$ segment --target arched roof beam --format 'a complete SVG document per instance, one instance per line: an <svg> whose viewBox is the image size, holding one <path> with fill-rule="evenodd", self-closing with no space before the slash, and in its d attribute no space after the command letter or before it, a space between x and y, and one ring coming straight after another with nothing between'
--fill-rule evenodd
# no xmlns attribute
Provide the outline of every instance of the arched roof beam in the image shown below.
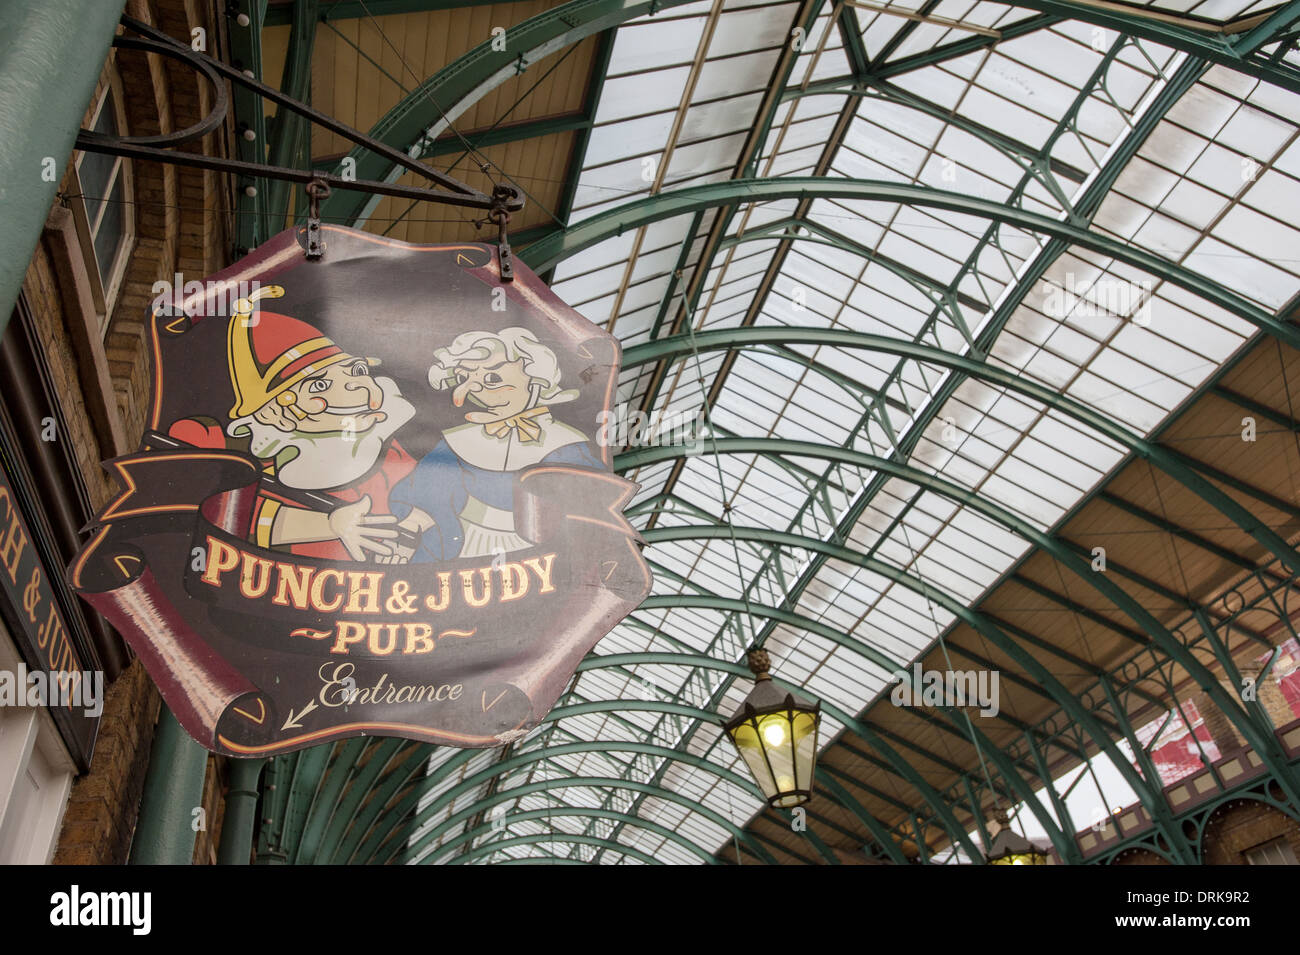
<svg viewBox="0 0 1300 955"><path fill-rule="evenodd" d="M1119 170L1125 166L1161 117L1204 72L1205 62L1191 57L1167 79L1156 98L1150 100L1131 129L1122 137L1074 205L1075 222L1082 227L1106 194ZM1050 264L1069 246L1064 240L1052 239L1045 243L990 317L975 340L958 312L949 307L954 326L970 339L973 354L984 355L1015 308ZM1104 82L1111 65L1131 40L1121 36L1102 57L1046 141L1045 150L1066 131L1095 89ZM903 461L937 409L955 392L964 376L950 375L900 440L895 438ZM844 534L884 483L877 476L837 525L837 533ZM794 600L810 585L825 559L819 555L800 575L790 592ZM660 384L664 381L665 364L659 363L642 406L653 408ZM740 325L756 324L770 286L765 284ZM708 401L717 399L732 363L725 360L709 391ZM778 273L790 243L782 243L763 280L766 284ZM892 433L881 407L869 409L854 428L857 432L874 416ZM1000 225L993 221L985 231L979 248L996 245ZM981 253L977 247L961 267L961 275L974 269ZM935 328L941 309L936 307L924 325L922 336ZM697 274L708 274L712 260L712 253L702 255ZM795 215L807 217L813 201L806 199L797 203ZM841 120L855 111L856 101L849 99L840 113ZM669 474L667 491L678 478L682 464L678 462ZM1027 172L1012 192L1017 197L1032 177ZM963 280L958 274L948 288L955 296ZM758 636L760 643L769 636L773 628L769 622ZM890 377L897 382L905 362L901 360ZM813 500L811 495L798 512L802 515ZM834 150L822 154L827 163ZM826 174L819 160L818 175ZM681 314L674 328L681 328ZM835 469L827 467L827 477Z"/></svg>
<svg viewBox="0 0 1300 955"><path fill-rule="evenodd" d="M851 636L805 616L782 609L761 606L751 602L718 596L706 591L695 599L678 597L650 597L642 606L657 607L663 602L671 602L675 605L701 606L764 617L772 621L815 632L880 665L882 659L888 661L883 667L906 670L904 666L874 651L870 654L864 653L865 645ZM882 768L912 784L936 813L941 827L947 829L951 837L956 820L937 810L941 806L946 808L948 801L926 786L918 785L914 769L910 763L903 763L910 772L900 772L899 754L877 744L883 744L875 728L859 722L824 700L822 708L835 719L851 729L870 746L888 758L888 763L876 763ZM917 713L918 717L938 730L979 746L979 742L968 734L974 727L950 716L951 727L923 713ZM1032 793L1024 788L1015 765L1006 760L1006 765L998 768L1021 799L1032 799ZM1045 740L1077 758L1084 759L1083 755L1072 750L1061 741ZM869 787L862 787L885 802L897 805L891 798L875 792ZM1014 721L1015 728L1032 734L1033 730L1019 721ZM645 624L630 617L625 623L652 629L649 624ZM978 740L982 740L985 747L992 747L991 742L976 730ZM933 755L921 750L920 754L935 762ZM1025 771L1032 775L1036 772L1032 766ZM909 807L897 806L908 812L912 811ZM740 675L738 664L734 675ZM958 824L957 832L965 832Z"/></svg>
<svg viewBox="0 0 1300 955"><path fill-rule="evenodd" d="M701 757L653 744L634 741L600 740L567 744L512 755L507 759L478 771L436 796L413 816L414 829L423 821L434 816L457 798L471 792L497 772L502 772L555 756L588 753L618 752L650 755L680 762L710 773L751 797L762 800L762 796L755 784L728 769ZM425 834L417 843L402 847L400 858L413 859L429 840L429 834ZM571 787L575 785L566 778L538 783L548 789ZM395 811L396 818L403 818L407 813ZM383 861L382 857L373 856L367 861Z"/></svg>
<svg viewBox="0 0 1300 955"><path fill-rule="evenodd" d="M752 326L744 328L721 329L671 337L626 349L623 358L623 368L698 352L744 347L773 340L789 344L811 344L860 349L889 354L946 367L1014 391L1089 427L1148 461L1199 496L1281 560L1293 574L1300 574L1300 555L1259 518L1199 474L1179 453L1137 436L1128 429L1081 402L1006 369L917 342L842 329L783 326ZM631 467L642 453L665 449L639 449L616 458L616 467Z"/></svg>
<svg viewBox="0 0 1300 955"><path fill-rule="evenodd" d="M495 50L491 37L421 83L369 130L369 136L418 158L430 142L486 94L539 60L590 36L652 12L683 5L691 0L574 0L508 28ZM1256 51L1270 40L1250 33L1252 49L1240 39L1200 33L1180 26L1156 22L1124 11L1057 0L1028 0L1020 6L1041 11L1045 16L1013 26L1016 33L1049 27L1056 16L1109 27L1132 36L1154 41L1265 80L1300 93L1300 70L1264 58ZM874 64L870 75L884 79L987 45L990 37L974 37L895 61ZM352 225L361 224L374 206L374 198L340 189L322 203L322 217ZM383 157L357 148L351 152L358 178L393 181L401 171Z"/></svg>
<svg viewBox="0 0 1300 955"><path fill-rule="evenodd" d="M530 783L524 786L499 791L490 797L475 804L480 810L489 810L497 804L539 793L548 795L563 783L575 788L620 789L642 793L648 796L677 804L704 818L743 842L750 853L767 864L777 864L775 857L748 831L714 810L687 796L646 783L614 777L582 776L563 781L553 780ZM450 816L429 833L431 841L468 818L468 808ZM409 860L422 863L437 862L448 844L443 844L421 858L412 853ZM467 834L469 838L491 829L491 823ZM587 807L569 807L569 815L580 815ZM631 819L641 818L623 813L619 814ZM466 833L457 838L467 838Z"/></svg>
<svg viewBox="0 0 1300 955"><path fill-rule="evenodd" d="M710 865L721 864L715 855L679 833L646 819L611 810L568 806L570 807L547 808L510 813L508 817L511 822L522 822L539 819L546 820L556 817L571 817L594 818L619 821L626 825L656 834L680 846ZM486 823L480 827L463 832L439 846L437 850L420 860L420 864L436 864L442 860L444 850L452 850L486 833L492 832L494 823ZM448 860L446 864L461 864L475 857L475 847L471 846L469 850L458 857ZM498 845L499 841L481 844L478 848L485 848ZM614 847L624 844L614 841ZM558 833L563 830L553 830Z"/></svg>
<svg viewBox="0 0 1300 955"><path fill-rule="evenodd" d="M349 864L365 857L363 850L373 850L384 838L388 828L379 824L381 819L389 819L393 814L384 808L416 775L426 771L433 745L429 745L425 752L413 754L391 772L379 785L329 860L334 863ZM478 754L478 750L466 749L449 758L425 776L426 780L442 780Z"/></svg>
<svg viewBox="0 0 1300 955"><path fill-rule="evenodd" d="M472 818L476 812L499 801L535 792L576 787L581 784L567 777L501 789L486 799L481 798L440 823L402 853L402 861L416 860L424 847L462 819ZM567 717L596 712L613 713L617 708L682 713L692 718L716 724L719 720L716 714L696 708L656 701L609 700L592 702L553 710L547 719L558 721ZM590 742L583 741L558 747L528 750L514 754L502 771L509 771L555 755L571 752L645 752L640 747L649 745L658 752L677 752L666 747L629 741L607 740L599 742L601 749L588 749ZM624 779L625 788L680 803L736 835L737 829L709 807L652 784ZM685 762L708 771L754 795L759 795L753 784L724 768L701 757L686 754ZM441 797L420 810L412 826L417 829L421 820L435 813L454 797ZM848 724L855 721L830 704L824 704L824 708L832 717ZM855 800L850 800L844 806L861 819L871 815ZM878 824L867 827L881 838L885 837L885 830ZM471 780L465 780L460 787L469 786ZM721 661L707 661L711 667Z"/></svg>
<svg viewBox="0 0 1300 955"><path fill-rule="evenodd" d="M419 84L369 130L369 137L403 150L417 160L441 133L487 93L526 70L528 66L575 43L640 16L686 4L692 0L572 0L508 28L502 37L490 37ZM321 203L321 218L351 225L361 225L379 200L355 191L337 190ZM356 147L348 154L356 161L355 178L394 181L403 171L375 153Z"/></svg>
<svg viewBox="0 0 1300 955"><path fill-rule="evenodd" d="M1253 36L1247 32L1228 34L1209 22L1199 28L1198 22L1191 19L1178 23L1152 18L1150 12L1135 8L1131 13L1118 4L1088 4L1063 0L1027 0L1014 6L1041 12L1042 16L1010 25L1011 32L1017 35L1048 27L1063 20L1074 20L1099 26L1183 52L1296 92L1300 92L1300 71L1284 63L1275 63L1257 51L1286 29L1286 24L1275 19L1270 27L1262 14L1256 29L1262 32ZM870 70L873 76L888 78L961 56L994 44L997 39L977 35L893 60L875 63Z"/></svg>
<svg viewBox="0 0 1300 955"><path fill-rule="evenodd" d="M755 540L822 553L868 569L924 596L953 613L1014 659L1025 671L1040 680L1060 706L1091 735L1100 750L1107 751L1113 760L1121 759L1104 727L1030 654L981 615L911 574L864 554L812 538L761 528L735 527L735 540ZM1005 753L959 711L946 707L935 707L959 730L964 728L977 751L996 765L1006 782L1027 803L1061 854L1068 852L1069 840L1026 784L1016 766ZM810 617L733 598L651 596L642 606L705 606L775 620L818 635L859 653L863 645L855 638ZM656 528L642 533L648 544L661 540L708 538L731 539L733 528L717 525ZM910 771L905 777L935 809L945 808L937 814L946 830L966 833L947 809L946 801L905 760L899 768ZM869 726L841 711L832 715L893 763L899 757ZM1144 782L1129 765L1132 777L1128 782L1141 794ZM980 853L966 840L960 839L973 857ZM907 667L898 663L897 670L908 673ZM1126 763L1117 767L1124 774ZM831 712L824 700L822 709Z"/></svg>
<svg viewBox="0 0 1300 955"><path fill-rule="evenodd" d="M412 816L420 798L481 752L481 750L467 749L454 755L412 786L411 791L390 808L384 808L403 787L411 784L412 780L427 765L427 755L410 758L387 778L329 859L336 862L354 862L369 859L380 850L390 831L408 818L411 831L416 830L425 812ZM513 767L498 761L476 774L477 778L497 772L509 772ZM544 760L556 754L545 750L533 750L537 760ZM668 791L654 787L653 794L669 798ZM546 720L555 718L553 710ZM508 793L517 790L501 790Z"/></svg>
<svg viewBox="0 0 1300 955"><path fill-rule="evenodd" d="M413 744L408 740L397 738L386 738L381 740L370 740L371 748L367 762L359 769L355 766L350 769L348 790L341 798L320 844L326 852L337 849L348 827L356 818L362 804L376 782L400 751ZM314 863L319 852L309 855L303 855L303 862Z"/></svg>
<svg viewBox="0 0 1300 955"><path fill-rule="evenodd" d="M666 665L704 667L724 671L734 676L747 677L751 674L747 667L737 663L723 665L715 658L699 654L642 653L590 656L585 660L592 665L579 667L579 672L588 669L613 669L632 678L636 676L625 665L656 663ZM966 769L940 755L880 726L872 725L873 730L893 742L905 747L924 759L957 775L965 773ZM877 790L869 790L873 796L887 802L902 811L911 812L913 807L905 805ZM1011 675L1017 684L1028 690L1037 690L1036 695L1055 701L1050 695L1018 675ZM885 771L894 773L891 766L870 753L857 753L863 758ZM963 648L953 646L952 650L974 660L981 665L992 667L990 662ZM926 720L938 730L950 733L966 742L970 739L941 722ZM1051 742L1068 755L1082 759L1083 754L1063 743ZM1026 729L1020 721L1015 722L1022 732L1032 732L1032 728ZM1010 794L1008 790L999 790L999 795L1006 796Z"/></svg>
<svg viewBox="0 0 1300 955"><path fill-rule="evenodd" d="M1176 285L1268 332L1292 346L1300 349L1300 329L1277 320L1273 315L1224 286L1196 272L1140 248L1123 243L1111 237L1071 223L993 201L927 186L874 180L809 177L780 177L771 179L738 179L681 188L634 201L593 216L536 242L523 253L533 271L545 271L565 259L625 231L702 209L783 200L847 199L884 202L933 208L1007 224L1028 232L1045 235L1097 252Z"/></svg>
<svg viewBox="0 0 1300 955"><path fill-rule="evenodd" d="M1089 564L1060 542L991 500L942 478L886 458L837 447L778 439L722 439L712 442L717 453L760 454L787 453L839 461L893 475L969 507L1039 547L1107 599L1146 632L1167 657L1183 668L1235 725L1276 776L1295 805L1300 806L1300 794L1285 768L1286 761L1271 733L1266 735L1254 720L1187 648L1142 606L1103 573L1093 573ZM897 581L941 604L1012 655L1023 668L1042 682L1117 765L1137 793L1151 797L1149 790L1096 722L1039 662L982 616L909 574L901 574ZM703 537L748 537L813 550L833 546L803 536L753 528L746 529L713 526L657 528L643 532L645 540ZM681 456L682 448L642 448L615 458L650 463ZM843 549L844 559L886 576L899 573L895 567ZM1169 810L1152 802L1148 808L1154 820Z"/></svg>
<svg viewBox="0 0 1300 955"><path fill-rule="evenodd" d="M657 609L665 605L673 607L696 607L744 613L747 607L753 607L756 616L763 616L774 622L797 628L807 627L812 620L798 613L778 608L767 608L752 601L706 593L697 599L692 597L682 598L668 595L648 598L641 606L646 609ZM890 664L891 670L881 664L878 654L873 654L873 649L846 634L847 641L842 646L891 673L907 670L907 664L896 661ZM918 713L918 717L939 731L965 742L970 742L969 735L963 730ZM1007 674L1012 682L1033 693L1056 702L1052 695L1015 674ZM1018 732L1036 732L1034 728L1008 714L999 712L996 718L1006 723ZM912 743L907 743L908 747L931 762L942 766L943 759ZM1044 742L1049 742L1073 757L1083 759L1083 754L1072 749L1060 741L1050 741L1044 738ZM979 662L988 663L971 652L960 648L953 649ZM733 672L742 677L747 670L742 668ZM636 623L648 629L649 624ZM1032 768L1026 766L1026 771L1032 772Z"/></svg>
<svg viewBox="0 0 1300 955"><path fill-rule="evenodd" d="M340 797L358 759L369 743L364 737L342 741L334 751L334 746L323 746L318 749L337 752L328 760L328 766L321 772L310 809L307 814L295 848L290 860L290 864L302 864L313 860L322 844L326 829L337 809Z"/></svg>
<svg viewBox="0 0 1300 955"><path fill-rule="evenodd" d="M1032 146L1006 134L962 115L873 75L869 74L863 77L847 76L839 79L818 81L806 88L788 87L783 94L783 101L825 95L851 96L863 99L877 99L927 115L979 139L1028 171L1040 172L1044 169L1080 184L1086 180L1087 172L1054 156L1045 148ZM1056 184L1043 181L1049 190L1056 191Z"/></svg>
<svg viewBox="0 0 1300 955"><path fill-rule="evenodd" d="M905 663L893 660L844 632L801 614L734 598L694 596L652 596L642 603L642 607L677 606L695 606L734 611L781 622L819 635L874 662L888 673L907 672ZM940 824L954 841L962 841L973 858L980 853L969 841L965 829L953 815L946 799L906 760L872 728L824 699L822 709L850 729L895 768L895 772L913 787L930 806ZM1027 801L1050 836L1056 823L1038 802L1016 768L1005 754L959 713L945 707L938 707L947 719L996 764L1006 780L1023 800ZM898 582L913 589L929 586L893 567L888 572L907 578ZM648 543L652 535L670 540L674 527L644 532ZM809 550L821 542L795 535L782 535L788 547L791 540L805 541ZM710 525L724 537L728 530L725 526ZM1065 837L1057 830L1054 844L1059 837L1063 848ZM702 532L699 537L716 536ZM751 539L763 538L761 533Z"/></svg>
<svg viewBox="0 0 1300 955"><path fill-rule="evenodd" d="M570 834L561 830L549 833L543 833L497 840L475 848L454 860L449 864L462 864L511 846L522 846L540 843L557 844L574 844L594 846L615 851L649 865L661 865L665 863L641 851L622 843L612 842L603 838L578 834Z"/></svg>

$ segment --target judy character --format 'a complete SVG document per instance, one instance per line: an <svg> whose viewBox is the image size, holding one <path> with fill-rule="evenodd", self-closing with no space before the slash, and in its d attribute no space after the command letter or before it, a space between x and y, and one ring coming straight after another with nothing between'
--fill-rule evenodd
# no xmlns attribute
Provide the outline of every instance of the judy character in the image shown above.
<svg viewBox="0 0 1300 955"><path fill-rule="evenodd" d="M512 326L499 332L473 331L460 334L449 346L436 350L428 381L436 390L449 391L454 407L465 409L465 423L445 430L442 440L389 495L390 511L401 519L400 527L419 535L414 550L404 548L387 562L421 562L463 557L493 556L533 546L515 532L513 500L516 471L537 465L565 465L604 470L604 463L592 450L584 433L553 418L552 406L575 399L578 391L561 389L557 356L527 329Z"/></svg>

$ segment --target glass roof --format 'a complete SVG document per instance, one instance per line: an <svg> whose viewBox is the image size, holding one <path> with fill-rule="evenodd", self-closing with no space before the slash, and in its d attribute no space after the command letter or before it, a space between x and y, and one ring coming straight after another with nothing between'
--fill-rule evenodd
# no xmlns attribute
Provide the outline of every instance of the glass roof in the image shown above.
<svg viewBox="0 0 1300 955"><path fill-rule="evenodd" d="M895 183L958 194L1050 218L1148 251L1272 314L1300 290L1300 95L1148 38L1061 16L1062 4L1022 7L984 1L807 3L719 0L681 5L618 26L574 196L570 225L652 196L729 180L803 177ZM675 334L768 326L838 329L913 343L1011 370L1146 436L1161 424L1258 331L1247 317L1122 259L1028 228L1024 221L875 198L820 195L722 204L622 231L559 263L552 278L556 294L631 347ZM1121 463L1127 449L1057 409L924 358L869 349L791 343L693 354L624 368L618 401L664 428L691 422L703 452L635 465L624 475L641 486L628 514L643 533L704 525L784 531L861 551L972 606L1030 547L978 508L939 493L916 476L941 478L1005 507L1039 530L1049 530ZM420 846L419 859L497 814L511 814L508 845L474 856L479 863L528 856L626 864L701 861L675 834L712 854L763 807L740 780L748 774L717 726L689 713L735 711L751 684L724 671L662 661L581 670L552 721L505 751L476 754L425 796L422 805L507 758L546 754L479 781L411 836L409 844L490 792L507 796ZM889 577L805 550L723 533L652 540L644 553L656 575L653 597L598 645L596 654L697 654L734 664L756 640L772 652L774 673L855 716L955 620L952 614ZM1167 0L1139 8L1175 14L1200 31L1277 6L1240 0ZM781 609L850 636L866 653L754 609ZM775 453L713 450L732 436L804 443ZM576 783L509 796L512 789L577 778L629 780L642 788ZM813 445L860 452L853 463L824 458ZM597 752L563 746L595 740L634 746ZM870 464L887 458L910 468L907 479ZM821 740L832 742L844 726L824 715ZM635 708L636 701L679 704L674 713ZM495 830L466 843L482 848L503 835ZM627 826L614 813L633 814L653 826ZM581 707L598 701L626 701L616 710ZM692 757L671 761L645 743ZM1294 49L1277 61L1300 68ZM811 29L792 33L811 9ZM435 751L430 772L452 755Z"/></svg>

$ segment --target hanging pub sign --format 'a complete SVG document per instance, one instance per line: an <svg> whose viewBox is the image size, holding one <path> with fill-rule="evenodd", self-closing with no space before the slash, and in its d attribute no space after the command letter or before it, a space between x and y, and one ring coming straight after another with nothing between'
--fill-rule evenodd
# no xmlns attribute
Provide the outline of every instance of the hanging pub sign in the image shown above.
<svg viewBox="0 0 1300 955"><path fill-rule="evenodd" d="M619 366L618 342L560 301L531 271L516 262L514 281L502 282L495 246L482 244L416 246L345 228L324 225L325 255L307 262L295 230L285 231L224 272L159 297L148 329L155 373L148 432L139 452L109 462L124 490L97 516L95 532L69 570L72 585L130 641L186 731L211 751L237 756L271 755L342 737L386 734L460 747L494 747L518 738L545 717L590 648L649 593L651 578L622 509L637 487L611 473L609 447L597 446L598 422L613 400Z"/></svg>

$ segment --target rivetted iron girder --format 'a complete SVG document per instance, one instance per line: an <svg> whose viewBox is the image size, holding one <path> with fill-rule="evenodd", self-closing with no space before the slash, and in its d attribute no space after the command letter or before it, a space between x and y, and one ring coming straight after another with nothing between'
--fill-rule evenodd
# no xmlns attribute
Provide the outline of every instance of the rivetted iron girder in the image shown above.
<svg viewBox="0 0 1300 955"><path fill-rule="evenodd" d="M570 777L517 787L501 788L490 797L491 801L477 800L423 835L418 842L405 847L401 855L403 862L416 859L423 848L449 827L464 818L470 818L485 805L530 791L578 786ZM567 717L596 712L612 712L619 708L663 712L682 712L691 717L717 723L718 715L691 707L660 701L612 701L593 702L555 709L548 714L547 721L557 722ZM496 769L502 772L557 754L557 747L549 746L515 753L506 765L496 764L480 772L475 778ZM629 787L646 794L681 802L725 828L734 829L715 818L716 814L702 805L688 801L661 787L639 783ZM758 792L748 781L700 757L690 756L685 761L700 768L706 763L717 770L716 774L755 796ZM418 827L419 821L437 812L447 800L441 797L420 809L413 824ZM830 704L823 704L823 709L835 719L848 725L855 723L852 717ZM638 749L628 749L629 741L607 740L608 750L592 750L599 752L642 752ZM866 810L852 800L846 807L856 814L866 814ZM675 752L664 747L654 746L655 751ZM466 779L460 786L465 788L470 781ZM584 746L586 741L568 745Z"/></svg>
<svg viewBox="0 0 1300 955"><path fill-rule="evenodd" d="M511 813L509 817L512 823L533 820L549 820L555 817L580 817L586 819L594 818L612 820L653 833L678 845L695 855L707 864L720 864L716 856L676 831L643 818L616 811L587 807L546 807L545 808ZM492 833L494 822L461 833L439 846L437 851L425 857L420 864L435 864L443 860L441 854L444 850L452 850L486 833ZM498 841L484 843L481 847L473 847L457 858L447 860L447 864L460 864L475 856L475 848L487 848L498 845ZM615 842L611 844L620 851L625 845ZM551 828L557 834L564 831Z"/></svg>
<svg viewBox="0 0 1300 955"><path fill-rule="evenodd" d="M1294 574L1300 574L1300 555L1255 515L1196 472L1178 452L1146 440L1101 413L1068 396L1008 370L918 342L836 328L808 328L792 326L753 326L745 328L717 329L663 339L626 349L623 356L623 368L693 353L777 342L788 344L808 344L861 349L900 356L957 370L971 377L988 381L1030 398L1085 425L1145 459L1203 499L1277 557ZM639 449L620 456L619 468L633 466L641 454L664 449Z"/></svg>
<svg viewBox="0 0 1300 955"><path fill-rule="evenodd" d="M578 844L610 849L638 860L648 865L659 865L664 864L661 860L623 843L614 843L599 837L568 833L560 830L550 832L497 840L475 848L454 860L449 864L463 864L485 855L489 855L507 847L529 845L540 843Z"/></svg>
<svg viewBox="0 0 1300 955"><path fill-rule="evenodd" d="M1053 537L982 495L932 474L875 455L809 442L774 439L721 439L713 442L715 453L758 454L789 454L837 461L890 474L969 507L1039 547L1107 599L1145 631L1167 656L1184 669L1234 724L1276 777L1293 803L1300 807L1300 794L1278 759L1276 741L1267 739L1256 724L1201 663L1168 630L1125 591ZM965 620L996 643L1015 647L1014 657L1047 686L1049 680L1059 688L1052 693L1104 750L1114 749L1113 744L1088 713L1077 712L1077 703L1039 663L1008 637L948 595L939 593L940 602L957 616ZM707 526L690 528L698 537L756 535L748 539L768 540L813 551L831 545L798 535L787 535L758 528L736 529L728 527ZM614 458L616 468L656 462L683 455L679 447L639 448ZM897 581L908 586L919 584L930 599L937 599L928 584L904 574ZM884 575L898 572L889 565L871 558L871 569ZM680 527L664 528L664 539L690 538ZM1117 753L1111 755L1122 772L1133 769ZM659 528L643 532L647 542L659 538ZM844 556L846 560L865 566L861 557ZM1140 779L1130 782L1136 791L1143 792Z"/></svg>
<svg viewBox="0 0 1300 955"><path fill-rule="evenodd" d="M293 864L299 864L314 859L322 843L327 826L349 776L349 772L340 770L345 766L354 766L367 745L368 740L364 738L354 738L334 745L338 747L338 756L330 760L327 772L323 773L312 800L311 806L289 861ZM319 748L326 750L332 747L323 746Z"/></svg>
<svg viewBox="0 0 1300 955"><path fill-rule="evenodd" d="M534 271L545 271L565 259L625 231L665 219L713 207L784 200L848 199L927 207L1004 223L1028 232L1050 236L1112 258L1186 290L1300 349L1300 329L1277 320L1273 315L1220 284L1182 266L1142 249L1068 222L972 196L926 186L884 181L791 176L768 179L740 179L681 188L628 203L591 217L534 243L523 256Z"/></svg>
<svg viewBox="0 0 1300 955"><path fill-rule="evenodd" d="M644 15L685 4L688 0L575 0L508 28L495 49L492 36L436 73L400 101L368 132L371 137L419 156L418 144L437 135L437 125L453 122L484 95L539 60L589 36ZM1062 0L1027 0L1023 6L1051 15L1110 27L1128 35L1145 38L1300 92L1300 72L1251 57L1249 51L1235 47L1231 38L1157 22L1115 8L1078 4ZM372 206L364 194L339 191L322 203L322 217L357 225ZM395 178L397 171L385 158L354 149L357 177L382 181ZM892 68L890 63L874 64L873 74L894 77L904 66L900 63ZM924 67L928 61L918 59L905 65L908 70ZM1044 17L1034 28L1047 28L1052 21Z"/></svg>
<svg viewBox="0 0 1300 955"><path fill-rule="evenodd" d="M425 80L383 116L367 135L419 157L419 143L435 139L443 125L452 123L488 92L527 69L528 65L597 33L643 15L686 4L692 0L572 0L508 28L500 37L490 37ZM321 218L356 225L362 222L377 200L362 194L339 190L321 203ZM382 157L356 147L349 155L356 161L356 178L391 181L400 171Z"/></svg>
<svg viewBox="0 0 1300 955"><path fill-rule="evenodd" d="M907 667L842 631L799 613L735 598L688 595L663 595L646 598L641 609L680 606L692 606L731 611L782 622L818 635L876 662L886 673L909 675ZM840 710L833 715L894 766L899 774L923 796L954 841L963 842L972 857L980 855L941 794L870 727ZM1006 780L1029 805L1060 852L1067 841L1004 752L983 733L948 706L935 707L976 746L979 751L996 764ZM831 545L802 536L757 528L736 528L736 540L751 539L822 552ZM643 532L646 541L701 538L730 538L731 527L718 525L659 528ZM885 576L894 576L900 584L921 593L930 593L927 583L873 559L871 568ZM851 563L868 560L855 552L835 547L833 556L852 555ZM968 618L976 615L945 595L935 603L958 606ZM994 629L985 622L980 632L987 634ZM1006 644L1012 642L1002 634L995 642ZM823 710L833 712L823 700Z"/></svg>
<svg viewBox="0 0 1300 955"><path fill-rule="evenodd" d="M495 774L509 771L524 765L560 755L611 752L640 753L675 760L710 773L756 799L762 800L762 795L753 782L720 765L697 756L649 743L624 740L599 740L570 743L513 755L508 759L488 766L434 797L412 817L417 828L420 820L434 816L457 798L472 790ZM390 856L400 852L402 858L412 858L423 846L428 838L427 834L414 844L399 846ZM420 786L411 795L418 798L431 788ZM369 861L383 861L382 857L372 856ZM405 818L406 813L400 813L395 818ZM564 780L557 780L560 784L571 785Z"/></svg>
<svg viewBox="0 0 1300 955"><path fill-rule="evenodd" d="M880 727L872 726L873 731L904 746L926 760L954 772L961 773L961 768L949 763L945 759L913 742L901 738ZM717 665L716 658L700 655L698 665L725 671L735 677L745 677L749 672L747 668L736 663L733 667ZM967 733L953 728L945 723L928 717L922 717L932 728L966 742L970 741ZM796 627L801 626L802 622L797 615L789 615L790 611L781 611L779 615L766 618L772 623L780 623ZM732 606L735 598L723 597L708 591L698 592L703 597L712 601L709 607ZM997 718L1004 721L1020 732L1034 732L1032 728L1000 712ZM641 622L633 615L625 619L623 624L655 633L656 629L649 624ZM1084 754L1059 741L1051 743L1068 756L1083 759ZM888 763L871 756L863 756L880 768L890 772L895 771ZM881 794L872 792L877 797L889 802L897 808L907 810L912 808L896 802ZM1019 685L1028 685L1029 681L1019 678L1012 681ZM859 653L859 644L845 647ZM658 565L651 561L646 562L658 573ZM973 656L969 651L957 647L958 652ZM1051 698L1044 690L1036 694ZM797 687L791 687L795 691L806 692ZM1026 771L1033 771L1030 765Z"/></svg>
<svg viewBox="0 0 1300 955"><path fill-rule="evenodd" d="M349 786L341 797L321 843L327 856L320 861L334 861L334 853L341 845L345 831L357 818L362 804L370 793L375 783L399 751L412 745L409 741L398 738L388 738L381 740L372 740L371 744L374 748L364 766L349 771ZM304 861L313 863L317 861L316 857L304 857Z"/></svg>
<svg viewBox="0 0 1300 955"><path fill-rule="evenodd" d="M1155 798L1140 775L1119 753L1107 731L1041 663L983 615L901 569L850 549L799 535L759 528L712 525L686 525L649 529L642 534L648 544L666 540L725 539L754 540L821 553L867 569L920 594L971 626L1041 683L1054 699L1116 764L1117 768L1156 818ZM778 620L822 636L861 654L861 643L851 636L801 614L727 598L669 595L648 597L642 606L648 610L666 606L706 606ZM978 751L995 764L1004 778L1028 804L1063 857L1067 852L1068 838L1060 832L1055 821L1025 784L1006 754L971 723L966 726ZM858 720L846 721L873 748L882 753L880 738ZM959 729L963 723L944 706L939 708Z"/></svg>

